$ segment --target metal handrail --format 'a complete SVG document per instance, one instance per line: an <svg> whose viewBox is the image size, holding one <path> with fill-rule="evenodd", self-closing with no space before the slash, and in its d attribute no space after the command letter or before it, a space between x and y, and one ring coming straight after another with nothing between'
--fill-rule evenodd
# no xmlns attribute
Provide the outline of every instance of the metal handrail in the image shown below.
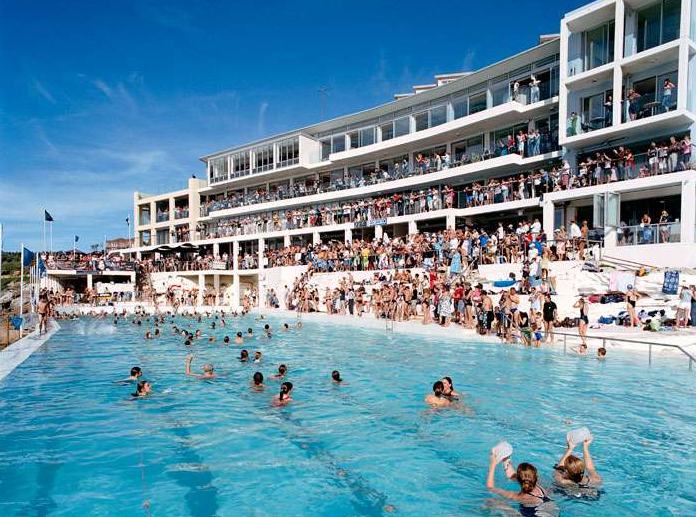
<svg viewBox="0 0 696 517"><path fill-rule="evenodd" d="M649 364L652 364L652 346L658 346L677 349L689 358L689 370L692 371L694 362L696 362L696 357L687 351L680 345L650 341L620 338L595 336L586 335L585 338L588 339L602 340L602 345L605 349L607 340L644 345L648 345ZM553 331L550 335L556 335L563 336L564 352L566 351L567 341L568 336L581 339L583 338L578 334L573 334Z"/></svg>

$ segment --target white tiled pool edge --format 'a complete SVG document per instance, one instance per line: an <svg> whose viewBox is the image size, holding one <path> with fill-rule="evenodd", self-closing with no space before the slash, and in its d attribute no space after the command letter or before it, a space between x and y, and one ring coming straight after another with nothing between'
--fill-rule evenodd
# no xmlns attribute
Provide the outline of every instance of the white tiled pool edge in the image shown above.
<svg viewBox="0 0 696 517"><path fill-rule="evenodd" d="M46 333L40 336L37 329L11 345L0 351L0 381L10 374L15 368L25 361L28 357L45 343L61 327L53 320L49 322L48 328Z"/></svg>

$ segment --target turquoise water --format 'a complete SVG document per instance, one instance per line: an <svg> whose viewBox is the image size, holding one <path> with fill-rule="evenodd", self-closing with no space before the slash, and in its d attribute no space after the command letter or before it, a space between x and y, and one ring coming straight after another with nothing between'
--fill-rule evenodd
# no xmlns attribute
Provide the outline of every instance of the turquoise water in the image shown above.
<svg viewBox="0 0 696 517"><path fill-rule="evenodd" d="M278 329L284 320L273 317L261 322L248 315L212 332L208 325L178 318L179 325L217 335L218 342L196 341L194 371L210 361L223 376L211 382L188 378L183 374L187 350L181 337L171 335L171 324L161 325L165 335L149 342L141 338L153 323L112 325L108 319L61 322L62 329L0 384L0 516L285 516L439 516L516 515L518 509L487 493L484 486L490 448L503 438L514 446L513 462L534 462L548 487L553 464L563 452L565 433L572 427L587 425L595 433L594 459L605 480L602 496L596 502L555 496L563 516L696 516L695 382L684 361L672 364L660 359L650 368L645 358L618 357L613 352L605 363L552 350L533 350L308 322L301 331L276 332L271 340L253 339L242 345L222 345L222 337L251 326L259 334L265 322ZM474 414L459 410L431 411L422 403L434 380L449 374ZM269 404L280 383L270 380L264 393L252 392L248 383L257 369L270 376L280 363L288 364L295 402L280 409ZM137 363L154 386L151 398L130 401L133 386L115 384ZM265 353L261 364L241 364L237 359L241 348ZM337 387L328 378L335 367L348 383ZM498 474L497 485L516 490Z"/></svg>

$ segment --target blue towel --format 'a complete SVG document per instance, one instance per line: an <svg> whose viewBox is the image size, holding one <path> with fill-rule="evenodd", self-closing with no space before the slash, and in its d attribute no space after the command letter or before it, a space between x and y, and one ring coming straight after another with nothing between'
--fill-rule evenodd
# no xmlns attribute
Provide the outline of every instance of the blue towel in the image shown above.
<svg viewBox="0 0 696 517"><path fill-rule="evenodd" d="M14 328L14 330L19 330L22 324L22 317L18 316L13 316L9 319L12 324Z"/></svg>
<svg viewBox="0 0 696 517"><path fill-rule="evenodd" d="M664 272L664 281L662 291L664 294L675 295L678 293L680 274L680 272L675 270L669 270Z"/></svg>

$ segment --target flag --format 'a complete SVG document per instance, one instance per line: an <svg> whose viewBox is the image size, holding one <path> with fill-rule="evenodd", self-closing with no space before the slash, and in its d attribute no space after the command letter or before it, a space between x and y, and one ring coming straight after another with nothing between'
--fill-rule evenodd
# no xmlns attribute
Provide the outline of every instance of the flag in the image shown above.
<svg viewBox="0 0 696 517"><path fill-rule="evenodd" d="M40 273L40 278L45 278L46 274L46 267L44 262L41 257L42 256L39 256L38 261L38 269Z"/></svg>
<svg viewBox="0 0 696 517"><path fill-rule="evenodd" d="M129 216L127 216L126 221L127 225L131 224L130 223L130 219Z"/></svg>
<svg viewBox="0 0 696 517"><path fill-rule="evenodd" d="M23 265L26 267L30 265L34 259L35 253L29 250L25 247L24 246L22 255L23 259Z"/></svg>
<svg viewBox="0 0 696 517"><path fill-rule="evenodd" d="M79 240L79 237L80 236L76 235L74 237L74 241L76 244Z"/></svg>
<svg viewBox="0 0 696 517"><path fill-rule="evenodd" d="M45 210L44 209L45 214L44 215L45 221L49 222L53 222L54 220L51 214Z"/></svg>

